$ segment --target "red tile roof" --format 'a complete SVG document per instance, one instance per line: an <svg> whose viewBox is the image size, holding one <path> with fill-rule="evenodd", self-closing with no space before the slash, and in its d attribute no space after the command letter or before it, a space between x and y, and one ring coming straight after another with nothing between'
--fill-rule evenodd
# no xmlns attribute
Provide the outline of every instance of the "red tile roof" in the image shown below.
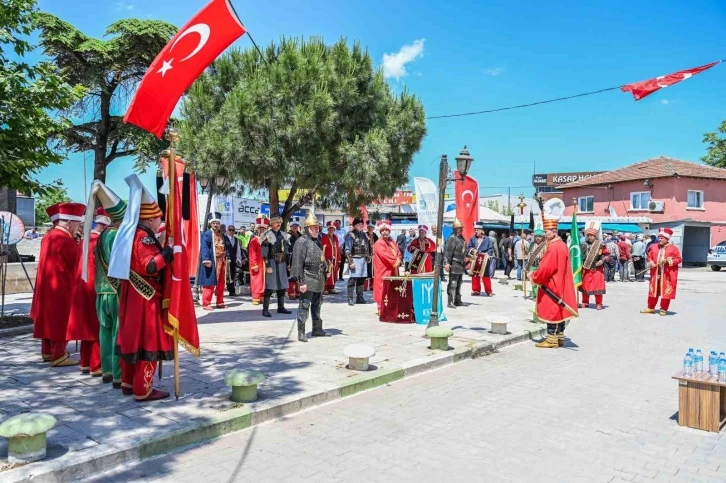
<svg viewBox="0 0 726 483"><path fill-rule="evenodd" d="M661 156L640 162L615 170L592 176L588 178L556 187L559 189L601 185L629 181L669 177L674 176L726 180L726 169L716 168L701 164Z"/></svg>

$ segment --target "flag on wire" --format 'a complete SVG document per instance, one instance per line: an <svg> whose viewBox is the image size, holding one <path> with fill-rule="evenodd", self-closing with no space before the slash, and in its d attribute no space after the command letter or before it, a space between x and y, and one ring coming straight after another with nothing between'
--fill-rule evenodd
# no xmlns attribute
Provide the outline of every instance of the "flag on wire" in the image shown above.
<svg viewBox="0 0 726 483"><path fill-rule="evenodd" d="M237 17L229 0L212 0L175 35L150 65L139 86L124 118L124 122L133 124L161 138L171 115L179 99L188 88L217 57L231 44L245 33L245 28Z"/></svg>
<svg viewBox="0 0 726 483"><path fill-rule="evenodd" d="M631 92L636 101L640 100L657 91L662 88L670 86L689 78L714 66L723 61L716 61L702 66L684 70L650 79L622 86L621 89L624 92Z"/></svg>
<svg viewBox="0 0 726 483"><path fill-rule="evenodd" d="M568 241L574 285L576 290L582 285L582 257L579 233L579 229L576 218L576 215L573 211L570 235Z"/></svg>

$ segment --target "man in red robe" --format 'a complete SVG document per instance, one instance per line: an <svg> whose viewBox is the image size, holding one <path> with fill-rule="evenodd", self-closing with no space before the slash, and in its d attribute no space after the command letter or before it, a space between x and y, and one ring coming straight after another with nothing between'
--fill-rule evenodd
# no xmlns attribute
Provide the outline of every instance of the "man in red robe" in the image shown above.
<svg viewBox="0 0 726 483"><path fill-rule="evenodd" d="M41 352L43 361L50 362L52 367L73 366L80 362L72 359L66 351L67 342L66 335L72 300L73 287L76 282L76 274L81 254L81 249L75 238L86 208L84 204L67 202L47 209L49 216L57 210L58 223L42 240L35 288L30 316L34 321L33 337L42 339Z"/></svg>
<svg viewBox="0 0 726 483"><path fill-rule="evenodd" d="M595 295L596 310L602 310L603 295L606 293L606 287L604 269L605 260L609 253L605 244L601 242L598 236L598 230L595 228L588 228L584 230L585 238L581 245L581 252L583 261L582 278L582 283L580 290L582 293L582 302L579 308L589 308L590 295Z"/></svg>
<svg viewBox="0 0 726 483"><path fill-rule="evenodd" d="M80 350L80 369L83 374L89 374L94 377L100 377L102 373L99 340L100 325L96 308L95 271L95 257L94 252L100 235L111 223L110 217L104 208L98 208L94 219L95 225L88 238L87 260L88 274L87 281L82 280L83 264L82 255L79 259L73 291L71 308L66 336L66 340L74 340L81 341Z"/></svg>
<svg viewBox="0 0 726 483"><path fill-rule="evenodd" d="M338 280L338 270L341 256L339 240L336 234L336 226L331 220L326 223L328 235L323 236L321 241L323 248L325 258L329 266L329 270L325 281L324 294L338 294L339 292L335 290L335 285Z"/></svg>
<svg viewBox="0 0 726 483"><path fill-rule="evenodd" d="M545 340L537 344L536 347L543 348L555 348L564 346L565 339L564 335L566 322L575 316L545 292L544 288L548 289L577 314L577 301L568 247L558 235L557 230L559 215L551 216L547 219L543 213L543 221L547 246L544 254L536 271L531 274L533 284L540 286L537 292L536 313L540 320L547 323L547 334Z"/></svg>
<svg viewBox="0 0 726 483"><path fill-rule="evenodd" d="M122 280L119 302L119 328L116 351L120 354L122 377L121 389L125 395L133 394L137 402L168 398L169 392L153 389L153 380L158 361L174 359L172 338L164 332L162 301L163 295L163 269L173 258L173 247L163 248L156 236L163 215L157 203L137 179L137 184L132 184L126 216L115 241L110 262L110 275L115 275L115 269L122 263L113 259L130 249L128 278Z"/></svg>
<svg viewBox="0 0 726 483"><path fill-rule="evenodd" d="M433 272L433 254L436 250L436 243L427 237L428 226L424 225L418 225L419 237L411 241L407 249L409 252L414 254L414 257L411 262L410 267L410 274L425 273L429 273ZM423 269L419 268L420 263L417 261L423 259Z"/></svg>
<svg viewBox="0 0 726 483"><path fill-rule="evenodd" d="M647 262L650 269L650 278L648 298L648 307L640 312L650 314L657 313L655 309L660 297L660 306L659 315L666 316L671 300L675 299L679 266L682 261L681 253L676 246L670 243L670 239L673 234L672 228L663 228L657 235L658 243L651 246L646 256Z"/></svg>
<svg viewBox="0 0 726 483"><path fill-rule="evenodd" d="M398 268L401 263L401 255L397 243L390 238L391 228L390 220L382 220L378 222L378 226L381 237L375 244L373 248L373 263L374 279L373 298L377 304L379 316L382 310L384 294L383 291L384 281L384 277L394 276L398 274Z"/></svg>
<svg viewBox="0 0 726 483"><path fill-rule="evenodd" d="M265 288L265 279L266 267L262 255L262 251L260 237L269 227L269 219L264 216L256 218L256 233L253 233L248 245L248 252L250 276L250 285L252 304L257 306L263 300Z"/></svg>

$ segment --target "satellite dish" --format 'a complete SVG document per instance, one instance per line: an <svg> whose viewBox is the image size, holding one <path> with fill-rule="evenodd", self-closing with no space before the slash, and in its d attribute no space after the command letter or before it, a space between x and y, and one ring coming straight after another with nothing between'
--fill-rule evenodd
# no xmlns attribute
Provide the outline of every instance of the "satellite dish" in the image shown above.
<svg viewBox="0 0 726 483"><path fill-rule="evenodd" d="M25 226L21 219L16 215L7 211L0 211L0 245L14 245L23 239L25 231Z"/></svg>
<svg viewBox="0 0 726 483"><path fill-rule="evenodd" d="M543 209L544 213L544 217L548 219L560 219L564 213L565 209L565 204L561 199L557 198L553 198L545 202Z"/></svg>

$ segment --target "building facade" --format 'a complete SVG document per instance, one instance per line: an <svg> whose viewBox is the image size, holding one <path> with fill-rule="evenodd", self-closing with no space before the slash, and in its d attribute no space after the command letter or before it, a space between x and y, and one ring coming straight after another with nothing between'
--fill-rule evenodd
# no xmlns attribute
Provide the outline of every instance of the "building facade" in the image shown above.
<svg viewBox="0 0 726 483"><path fill-rule="evenodd" d="M555 197L562 197L562 191L559 187L566 184L584 180L592 176L603 173L601 171L595 171L591 172L580 172L552 173L534 174L532 177L532 183L536 193L542 198L546 200Z"/></svg>
<svg viewBox="0 0 726 483"><path fill-rule="evenodd" d="M674 243L681 246L685 263L705 263L708 248L726 239L726 169L714 168L702 164L683 161L661 156L615 170L559 186L563 199L568 205L566 214L570 216L577 205L578 216L648 217L651 221L648 231L653 232L662 227L667 226L674 228Z"/></svg>

